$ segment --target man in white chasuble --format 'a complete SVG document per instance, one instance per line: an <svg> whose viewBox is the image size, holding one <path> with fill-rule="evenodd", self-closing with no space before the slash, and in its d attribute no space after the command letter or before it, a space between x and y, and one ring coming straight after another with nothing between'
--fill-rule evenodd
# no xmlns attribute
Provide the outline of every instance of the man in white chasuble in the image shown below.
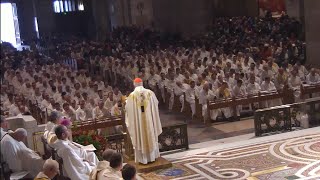
<svg viewBox="0 0 320 180"><path fill-rule="evenodd" d="M135 158L135 162L138 163L146 164L150 162L155 162L156 158L160 157L158 141L158 137L162 132L162 128L159 115L158 105L158 101L154 93L150 90L143 87L142 79L136 78L134 82L135 89L127 98L125 109L126 109L126 117L125 119L129 134L131 138L134 150Z"/></svg>

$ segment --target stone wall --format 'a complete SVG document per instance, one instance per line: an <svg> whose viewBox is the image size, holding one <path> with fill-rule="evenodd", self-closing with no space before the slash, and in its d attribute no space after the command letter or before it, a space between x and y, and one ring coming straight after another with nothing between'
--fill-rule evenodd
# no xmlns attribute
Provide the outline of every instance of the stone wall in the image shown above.
<svg viewBox="0 0 320 180"><path fill-rule="evenodd" d="M212 0L197 0L196 3L192 0L177 0L173 1L169 0L160 0L162 1L153 0L154 18L154 22L155 28L165 31L176 32L180 32L187 35L191 35L200 33L205 31L206 27L212 22Z"/></svg>
<svg viewBox="0 0 320 180"><path fill-rule="evenodd" d="M300 1L302 0L286 0L286 13L291 17L293 17L299 20L300 20L300 14L301 16L300 12L301 14L300 9Z"/></svg>
<svg viewBox="0 0 320 180"><path fill-rule="evenodd" d="M40 34L40 36L46 36L51 34L55 29L55 23L54 12L52 6L52 0L33 0L35 4L37 20L38 22L38 27Z"/></svg>
<svg viewBox="0 0 320 180"><path fill-rule="evenodd" d="M309 64L316 66L316 67L320 67L320 59L319 61L320 55L320 37L319 33L320 25L319 21L320 13L320 1L318 0L305 0L304 3L304 18L305 30L306 40L307 52L306 50L307 55L307 59L306 63Z"/></svg>
<svg viewBox="0 0 320 180"><path fill-rule="evenodd" d="M230 0L196 0L198 1L190 0L163 0L159 1L157 0L153 0L154 23L156 28L164 31L177 32L181 32L187 35L192 35L196 34L203 33L216 17L220 17L243 16L258 16L258 5L256 0L236 0L238 1Z"/></svg>
<svg viewBox="0 0 320 180"><path fill-rule="evenodd" d="M104 0L92 0L90 4L88 2L88 6L90 6L91 5L93 7L87 7L90 9L89 10L88 14L92 14L92 30L96 33L91 33L95 35L95 39L98 41L104 41L107 37L107 35L111 30L110 22L109 13L110 8L109 7L108 1Z"/></svg>
<svg viewBox="0 0 320 180"><path fill-rule="evenodd" d="M151 27L151 26L153 22L154 15L153 8L153 1L151 0L131 0L130 3L130 10L132 22L131 23L138 26L145 27Z"/></svg>

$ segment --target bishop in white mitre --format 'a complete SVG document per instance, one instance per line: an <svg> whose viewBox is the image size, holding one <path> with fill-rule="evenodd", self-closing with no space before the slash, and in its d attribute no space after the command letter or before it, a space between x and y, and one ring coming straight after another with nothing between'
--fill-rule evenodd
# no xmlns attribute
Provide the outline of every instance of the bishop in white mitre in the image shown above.
<svg viewBox="0 0 320 180"><path fill-rule="evenodd" d="M151 162L155 162L156 158L160 157L158 141L158 137L162 132L162 128L159 115L158 106L158 101L154 93L150 90L143 87L142 79L136 78L134 82L135 89L127 98L125 109L126 109L126 117L125 119L128 131L132 141L133 149L134 147L135 162L145 164Z"/></svg>

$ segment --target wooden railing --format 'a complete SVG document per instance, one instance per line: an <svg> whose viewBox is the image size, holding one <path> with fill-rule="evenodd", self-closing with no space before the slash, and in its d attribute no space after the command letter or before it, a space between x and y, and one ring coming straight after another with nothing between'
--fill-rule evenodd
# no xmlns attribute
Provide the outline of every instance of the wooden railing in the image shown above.
<svg viewBox="0 0 320 180"><path fill-rule="evenodd" d="M236 119L237 113L236 115L236 110L237 106L242 105L249 105L255 103L259 103L270 100L278 99L282 99L283 103L284 104L293 103L294 101L294 97L292 89L284 88L283 91L279 92L274 91L276 92L262 93L260 92L256 95L247 96L241 97L233 97L229 99L217 101L208 101L207 104L207 110L209 115L210 111L211 110L216 109L229 107L232 109L233 115Z"/></svg>
<svg viewBox="0 0 320 180"><path fill-rule="evenodd" d="M320 93L320 84L314 84L310 85L301 85L300 88L300 97L303 101L303 99L312 98L314 93Z"/></svg>
<svg viewBox="0 0 320 180"><path fill-rule="evenodd" d="M129 135L125 123L123 115L122 117L111 117L98 120L94 120L78 122L72 129L74 131L79 131L77 130L85 131L101 129L110 127L114 127L120 125L123 127L123 133L121 134L108 135L106 138L108 148L114 149L122 154L124 150L124 154L126 159L133 159L134 155L131 139ZM160 145L159 149L161 152L174 150L181 149L188 149L189 147L188 139L187 124L183 123L184 124L178 124L162 127L163 131L159 138L159 145Z"/></svg>
<svg viewBox="0 0 320 180"><path fill-rule="evenodd" d="M262 109L255 111L254 117L255 135L258 136L267 135L265 134L284 132L291 131L293 125L297 127L301 126L301 122L296 118L297 112L301 111L308 114L309 118L309 123L311 127L320 125L319 112L320 108L316 109L316 105L320 105L320 97L316 98L312 98L302 102L290 104L268 108Z"/></svg>
<svg viewBox="0 0 320 180"><path fill-rule="evenodd" d="M169 126L166 126L161 129L163 130L162 135L161 133L159 137L159 141L160 147L159 148L160 152L162 152L180 149L189 149L188 136L187 128L187 124L185 123L180 123L182 124L177 124Z"/></svg>

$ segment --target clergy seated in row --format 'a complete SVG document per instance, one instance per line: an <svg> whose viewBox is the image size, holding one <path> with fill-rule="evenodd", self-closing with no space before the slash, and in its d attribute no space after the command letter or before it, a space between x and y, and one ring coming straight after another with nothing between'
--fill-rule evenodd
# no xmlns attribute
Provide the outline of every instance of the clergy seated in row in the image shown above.
<svg viewBox="0 0 320 180"><path fill-rule="evenodd" d="M250 96L254 96L258 95L258 94L261 90L261 89L260 85L256 82L256 79L254 74L251 74L249 78L249 83L247 85L246 92L247 90L247 94L250 98ZM256 103L250 104L250 110L256 109L259 108L259 104L257 101Z"/></svg>
<svg viewBox="0 0 320 180"><path fill-rule="evenodd" d="M106 108L103 101L99 101L98 106L93 109L93 118L96 119L101 119L106 118L111 116L120 115L120 109L119 104L121 104L121 103L117 103L111 107L111 109ZM101 129L98 130L99 134L103 135L104 136L109 135L122 133L122 126L117 126L113 127L109 127Z"/></svg>
<svg viewBox="0 0 320 180"><path fill-rule="evenodd" d="M294 91L295 101L295 102L299 102L300 100L300 88L302 84L301 78L298 76L298 72L295 70L294 69L291 73L291 77L288 80L288 84L289 88L290 88Z"/></svg>
<svg viewBox="0 0 320 180"><path fill-rule="evenodd" d="M53 179L56 175L60 173L59 168L59 163L56 161L51 159L47 159L44 164L43 167L42 171L38 173L38 175L33 179L36 180L49 180Z"/></svg>
<svg viewBox="0 0 320 180"><path fill-rule="evenodd" d="M214 94L215 94L215 99L220 100L225 100L231 98L231 93L227 83L225 82L223 82L219 88L218 88ZM227 120L231 120L232 119L232 115L231 110L229 107L224 107L226 108L215 109L217 110L212 110L211 118L214 120L216 120L218 116L222 116L223 113L223 115Z"/></svg>
<svg viewBox="0 0 320 180"><path fill-rule="evenodd" d="M211 90L210 85L211 84L206 83L203 85L203 89L201 91L199 95L199 102L202 106L202 114L206 121L207 120L209 119L216 120L218 116L220 116L224 115L224 117L228 120L230 119L232 115L229 107L224 108L214 109L210 110L210 114L207 113L207 100L211 101L216 100L224 100L230 98L231 96L230 90L228 88L228 84L225 82L223 82L221 86L214 92Z"/></svg>
<svg viewBox="0 0 320 180"><path fill-rule="evenodd" d="M232 92L233 97L239 98L243 98L246 97L247 93L246 91L246 87L243 84L243 82L240 78L238 81L237 79L237 84L233 87ZM249 105L238 105L236 108L236 113L238 117L240 116L240 112L242 112L246 110L249 110L250 109Z"/></svg>
<svg viewBox="0 0 320 180"><path fill-rule="evenodd" d="M58 139L55 143L52 144L52 147L56 149L58 156L62 158L63 162L63 168L64 174L65 174L72 180L88 180L90 172L97 166L98 160L94 152L88 152L80 148L68 140L69 135L69 131L66 126L62 125L58 125L55 129L55 133Z"/></svg>
<svg viewBox="0 0 320 180"><path fill-rule="evenodd" d="M195 81L191 80L193 81L190 81L190 85L188 89L187 89L185 93L186 97L185 98L188 103L189 103L192 113L192 118L194 118L196 112L195 109L196 109L195 106L196 93L195 90Z"/></svg>
<svg viewBox="0 0 320 180"><path fill-rule="evenodd" d="M24 128L19 128L14 131L15 132L5 134L1 140L1 153L3 157L4 162L8 163L9 169L13 172L18 172L25 171L29 172L29 176L34 178L37 174L37 173L41 171L42 166L44 162L42 158L35 152L27 147L26 146L23 142L26 138L27 136L27 132ZM29 165L32 164L32 166Z"/></svg>
<svg viewBox="0 0 320 180"><path fill-rule="evenodd" d="M90 174L89 180L102 180L106 179L111 180L118 180L122 179L121 175L121 171L123 162L122 155L119 153L114 152L116 151L111 150L107 149L109 150L105 150L102 155L103 157L103 161L99 161L98 165Z"/></svg>
<svg viewBox="0 0 320 180"><path fill-rule="evenodd" d="M270 77L265 77L264 81L261 84L261 93L269 93L276 92L277 90L273 82L272 82ZM265 108L269 107L278 106L282 104L282 100L280 98L278 99L268 100L264 102L261 103L261 106Z"/></svg>
<svg viewBox="0 0 320 180"><path fill-rule="evenodd" d="M320 84L320 76L318 73L317 75L316 69L312 68L310 71L310 73L306 76L306 80L307 84L313 85L314 84Z"/></svg>
<svg viewBox="0 0 320 180"><path fill-rule="evenodd" d="M214 92L210 89L209 84L210 83L205 83L203 86L203 87L199 94L199 104L202 105L202 115L204 118L206 122L211 116L212 112L210 110L210 114L207 113L207 102L208 100L211 101L215 99L215 97Z"/></svg>

